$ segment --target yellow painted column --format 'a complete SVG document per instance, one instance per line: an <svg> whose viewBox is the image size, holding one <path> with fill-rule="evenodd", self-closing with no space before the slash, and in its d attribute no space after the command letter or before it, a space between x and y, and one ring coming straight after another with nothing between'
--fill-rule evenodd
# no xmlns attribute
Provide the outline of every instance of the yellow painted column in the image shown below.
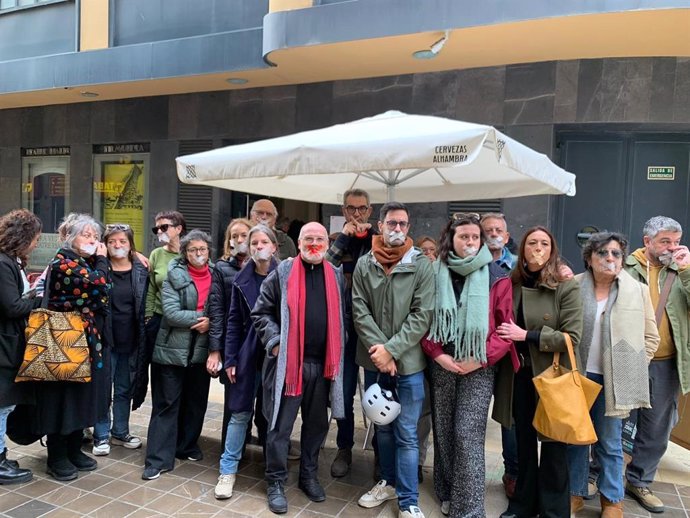
<svg viewBox="0 0 690 518"><path fill-rule="evenodd" d="M283 11L288 10L308 8L313 6L313 0L269 0L269 12Z"/></svg>
<svg viewBox="0 0 690 518"><path fill-rule="evenodd" d="M109 44L109 0L82 0L80 10L80 51L108 48Z"/></svg>

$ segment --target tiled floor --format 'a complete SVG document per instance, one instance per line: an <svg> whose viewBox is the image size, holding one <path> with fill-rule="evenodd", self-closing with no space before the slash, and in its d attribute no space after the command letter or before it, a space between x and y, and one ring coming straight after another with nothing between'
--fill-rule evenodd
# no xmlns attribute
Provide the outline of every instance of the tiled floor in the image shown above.
<svg viewBox="0 0 690 518"><path fill-rule="evenodd" d="M114 446L109 457L98 457L99 467L95 472L80 474L78 479L69 483L58 483L45 474L46 451L40 444L24 447L10 445L10 457L19 459L22 466L34 470L34 479L30 483L13 486L0 486L0 516L4 518L64 517L135 518L176 516L193 518L220 517L250 517L257 518L275 516L267 509L260 448L248 446L246 458L241 463L233 498L222 502L213 497L219 456L222 412L222 391L214 387L200 444L206 457L200 462L180 461L174 470L153 481L141 481L145 450L129 450ZM346 518L397 517L397 507L394 502L369 510L358 507L356 501L372 484L372 453L359 448L355 451L352 470L347 477L335 480L330 477L329 465L335 454L335 433L331 430L320 460L320 478L329 497L322 503L311 503L296 486L298 461L292 462L287 492L289 503L288 517L336 516ZM487 438L487 480L486 517L497 518L507 505L501 486L500 432L498 426L490 422ZM657 482L653 488L668 506L663 518L690 518L690 488L668 482ZM433 451L426 460L424 481L420 489L420 506L428 518L443 517L433 494L432 477ZM690 453L678 448L670 452L669 469L660 471L661 475L690 483ZM150 408L149 403L131 416L132 433L145 437ZM625 499L625 517L651 516L634 502ZM598 500L591 500L578 516L585 518L599 517ZM357 441L361 446L365 432L361 421L357 429Z"/></svg>

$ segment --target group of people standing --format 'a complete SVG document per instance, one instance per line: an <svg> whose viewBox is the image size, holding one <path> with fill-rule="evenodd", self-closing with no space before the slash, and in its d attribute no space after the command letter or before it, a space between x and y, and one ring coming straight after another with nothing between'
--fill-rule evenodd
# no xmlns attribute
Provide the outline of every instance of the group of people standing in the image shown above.
<svg viewBox="0 0 690 518"><path fill-rule="evenodd" d="M328 408L338 424L337 451L330 475L344 477L350 470L354 440L354 400L361 366L366 389L376 383L396 394L401 413L389 424L375 426L376 484L357 501L367 509L397 498L400 518L424 518L419 505L420 419L429 407L434 431L434 488L442 514L454 517L484 517L485 428L493 396L493 418L501 423L505 469L503 481L510 503L502 518L562 518L580 510L589 496L588 481L597 481L603 518L621 517L625 491L651 512L663 512L663 503L649 488L673 427L678 394L690 390L690 335L687 323L690 294L690 253L680 242L682 230L677 221L657 215L644 225L644 246L629 255L627 238L613 231L593 234L583 249L584 273L574 276L547 227L527 229L514 256L506 246L510 237L503 214L454 213L436 240L426 235L413 246L409 208L393 201L382 205L374 226L368 193L355 189L344 193L342 232L332 237L317 221L303 225L296 243L274 226L278 213L270 200L256 201L248 219L235 219L227 226L222 257L211 263L212 238L199 229L187 231L184 216L175 210L158 213L152 230L161 244L148 259L135 252L133 230L127 225L101 225L86 214L70 214L60 226L60 247L35 291L28 282L23 268L41 233L41 223L30 211L16 210L0 218L0 278L6 287L0 301L0 482L27 482L32 474L6 457L5 426L15 405L22 404L25 428L36 437L47 435L47 472L57 480L72 480L98 463L82 451L82 429L94 426L93 455L108 455L111 445L140 448L143 440L129 433L129 413L143 403L150 375L152 406L142 478L150 481L175 468L175 459L202 460L199 444L211 378L219 376L225 387L225 410L219 476L214 492L217 499L230 498L253 418L265 456L268 507L277 515L289 511L285 490L292 430L301 412L299 487L312 502L327 499L318 475L318 454L329 428ZM604 386L590 413L599 440L591 448L564 444L538 435L532 424L538 399L531 379L551 366L554 352L566 352L566 339L572 340L580 372ZM79 310L85 324L93 377L91 383L13 382L24 351L24 330L29 313L43 302L55 311ZM632 459L623 476L622 419L635 409L638 416Z"/></svg>

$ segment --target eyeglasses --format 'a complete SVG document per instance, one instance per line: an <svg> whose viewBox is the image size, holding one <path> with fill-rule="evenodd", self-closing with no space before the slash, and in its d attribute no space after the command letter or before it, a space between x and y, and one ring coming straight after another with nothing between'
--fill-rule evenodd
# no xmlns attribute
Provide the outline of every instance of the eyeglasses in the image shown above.
<svg viewBox="0 0 690 518"><path fill-rule="evenodd" d="M198 253L205 253L209 251L208 247L199 247L197 248L189 248L187 249L187 253L197 254Z"/></svg>
<svg viewBox="0 0 690 518"><path fill-rule="evenodd" d="M252 210L251 213L256 215L257 216L262 218L267 217L273 217L274 213L269 211L257 210Z"/></svg>
<svg viewBox="0 0 690 518"><path fill-rule="evenodd" d="M622 251L618 250L615 250L601 249L596 251L596 254L601 258L607 258L610 254L616 259L620 259L622 256Z"/></svg>
<svg viewBox="0 0 690 518"><path fill-rule="evenodd" d="M157 235L159 230L160 231L164 233L173 225L169 224L160 224L162 225L152 227L151 230L155 236L156 235Z"/></svg>
<svg viewBox="0 0 690 518"><path fill-rule="evenodd" d="M480 220L480 215L477 213L471 213L457 212L452 214L452 219L456 221L461 220L469 220L479 222Z"/></svg>
<svg viewBox="0 0 690 518"><path fill-rule="evenodd" d="M114 232L123 231L127 231L131 230L131 229L130 225L126 224L110 224L106 225L106 232L111 232L116 231Z"/></svg>
<svg viewBox="0 0 690 518"><path fill-rule="evenodd" d="M347 205L345 208L348 213L351 214L359 213L362 214L366 213L369 208L369 206L358 206L356 207L351 205Z"/></svg>
<svg viewBox="0 0 690 518"><path fill-rule="evenodd" d="M409 227L409 222L405 221L401 221L389 220L385 222L386 225L389 230L395 230L399 225L402 230L403 230Z"/></svg>

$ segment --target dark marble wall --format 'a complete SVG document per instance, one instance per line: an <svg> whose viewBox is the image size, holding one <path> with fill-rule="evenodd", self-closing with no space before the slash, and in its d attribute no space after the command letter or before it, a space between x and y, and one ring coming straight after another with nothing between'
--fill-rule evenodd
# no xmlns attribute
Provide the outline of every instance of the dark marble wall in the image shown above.
<svg viewBox="0 0 690 518"><path fill-rule="evenodd" d="M72 145L72 209L88 210L90 204L91 144L151 142L151 167L155 189L149 189L148 213L175 205L177 188L174 161L180 140L211 139L218 145L224 140L257 140L344 122L394 109L407 112L430 114L494 125L512 137L556 160L554 140L558 128L571 127L587 131L613 126L642 131L670 130L690 133L690 58L644 58L636 59L607 59L552 62L264 88L8 110L0 110L0 212L10 210L20 203L21 147ZM555 197L540 196L504 200L503 208L514 236L519 239L524 228L538 223L555 224ZM416 233L434 233L445 220L445 204L418 204L413 207ZM226 195L216 195L218 205L210 209L220 217L228 212ZM323 207L324 220L340 210L336 207Z"/></svg>

